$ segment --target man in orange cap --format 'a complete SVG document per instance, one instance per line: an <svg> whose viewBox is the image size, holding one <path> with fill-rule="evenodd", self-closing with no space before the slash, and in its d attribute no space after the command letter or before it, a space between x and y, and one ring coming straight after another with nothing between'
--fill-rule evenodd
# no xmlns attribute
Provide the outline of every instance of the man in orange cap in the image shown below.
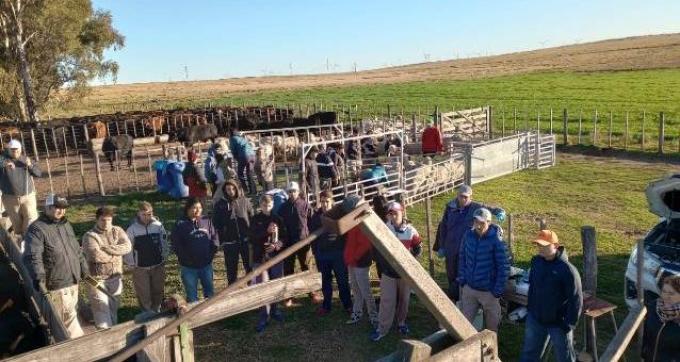
<svg viewBox="0 0 680 362"><path fill-rule="evenodd" d="M520 361L539 361L549 335L553 346L556 361L576 361L573 345L573 332L581 312L583 304L583 299L580 276L575 267L568 261L566 252L560 244L555 232L548 230L541 230L533 242L538 247L538 255L532 258L529 280L530 285L528 296L528 312L525 329L525 338Z"/></svg>

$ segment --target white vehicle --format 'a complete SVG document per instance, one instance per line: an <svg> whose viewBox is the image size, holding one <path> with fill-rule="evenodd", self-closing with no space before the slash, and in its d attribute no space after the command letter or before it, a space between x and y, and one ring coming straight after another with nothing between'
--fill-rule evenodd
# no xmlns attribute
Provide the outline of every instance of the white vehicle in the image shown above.
<svg viewBox="0 0 680 362"><path fill-rule="evenodd" d="M648 232L644 239L643 272L642 282L645 300L658 298L660 293L659 286L661 280L668 275L680 275L680 174L676 174L650 183L646 189L646 195L651 212L661 217L660 222ZM637 304L637 262L638 258L637 251L637 246L633 246L625 274L624 293L627 305L631 307Z"/></svg>

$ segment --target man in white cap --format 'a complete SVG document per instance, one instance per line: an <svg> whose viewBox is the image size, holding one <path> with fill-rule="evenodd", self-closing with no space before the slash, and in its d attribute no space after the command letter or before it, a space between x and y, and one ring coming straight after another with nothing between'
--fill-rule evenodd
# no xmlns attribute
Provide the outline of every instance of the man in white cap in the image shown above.
<svg viewBox="0 0 680 362"><path fill-rule="evenodd" d="M71 225L65 216L69 204L65 197L51 194L46 198L45 212L34 222L30 225L25 235L26 243L26 250L24 254L24 262L33 281L33 285L36 290L48 296L56 308L56 312L62 320L71 338L80 337L83 333L77 317L78 291L78 284L82 278L89 274L88 265Z"/></svg>
<svg viewBox="0 0 680 362"><path fill-rule="evenodd" d="M496 217L499 223L503 222L505 218L505 211L500 208L492 208L472 200L472 188L466 184L459 187L456 198L448 203L444 212L440 223L437 230L435 242L432 249L437 252L439 256L446 258L446 268L449 285L448 290L449 297L456 302L460 299L459 287L456 281L458 274L458 258L461 244L465 233L473 227L474 220L473 216L476 211L483 207L491 211Z"/></svg>
<svg viewBox="0 0 680 362"><path fill-rule="evenodd" d="M12 224L12 229L15 235L23 235L31 223L38 218L35 189L33 177L41 177L41 171L38 165L32 163L31 159L22 154L22 144L17 140L12 140L8 143L6 151L0 158L0 190L2 194L1 200Z"/></svg>
<svg viewBox="0 0 680 362"><path fill-rule="evenodd" d="M509 273L509 266L506 247L501 238L502 232L499 226L491 223L492 214L487 208L480 208L474 212L474 227L465 233L459 257L458 282L461 288L460 294L460 308L464 316L472 323L480 306L484 312L485 328L497 332L501 316L501 310L499 299L504 292Z"/></svg>
<svg viewBox="0 0 680 362"><path fill-rule="evenodd" d="M278 214L282 220L287 232L286 238L283 241L284 249L304 239L309 235L308 220L311 216L312 209L303 197L301 197L299 184L293 181L289 183L286 189L289 198L279 207ZM284 260L284 275L291 275L295 273L295 260L298 260L302 271L309 270L310 252L310 247L309 245L302 248L292 255ZM312 292L313 301L317 303L321 302L321 297ZM285 301L285 306L292 306L292 300Z"/></svg>

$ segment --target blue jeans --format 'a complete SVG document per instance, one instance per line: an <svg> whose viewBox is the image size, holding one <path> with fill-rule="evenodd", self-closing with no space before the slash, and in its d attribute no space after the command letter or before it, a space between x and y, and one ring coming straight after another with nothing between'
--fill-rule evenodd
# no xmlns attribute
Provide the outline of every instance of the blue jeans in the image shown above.
<svg viewBox="0 0 680 362"><path fill-rule="evenodd" d="M211 263L205 267L201 268L195 268L180 266L181 279L185 289L185 293L187 298L187 302L194 302L198 301L198 281L200 280L203 291L204 298L208 298L214 296L213 277L213 268Z"/></svg>
<svg viewBox="0 0 680 362"><path fill-rule="evenodd" d="M525 362L529 362L540 361L541 355L546 348L549 336L552 343L555 359L560 362L575 361L576 359L573 343L573 331L565 332L561 327L546 326L542 325L528 314L526 319L525 330L525 336L520 361Z"/></svg>
<svg viewBox="0 0 680 362"><path fill-rule="evenodd" d="M272 303L272 304L261 307L259 311L259 317L260 323L266 323L269 315L276 315L281 313L277 307L277 303ZM266 271L268 277L265 281L269 281L277 279L283 277L283 261L274 265ZM261 274L255 278L255 284L263 283L263 274ZM256 268L261 264L257 263L254 263L253 268Z"/></svg>
<svg viewBox="0 0 680 362"><path fill-rule="evenodd" d="M257 190L256 190L255 163L256 159L255 155L249 155L244 158L239 158L237 161L237 171L239 180L243 189L244 193L249 193L255 194Z"/></svg>
<svg viewBox="0 0 680 362"><path fill-rule="evenodd" d="M352 307L352 302L349 284L347 265L345 265L342 252L339 251L322 255L317 257L318 268L322 275L322 284L323 302L322 307L329 311L331 310L332 294L333 289L332 286L333 275L335 275L336 282L338 286L338 290L341 301L344 308L348 309Z"/></svg>

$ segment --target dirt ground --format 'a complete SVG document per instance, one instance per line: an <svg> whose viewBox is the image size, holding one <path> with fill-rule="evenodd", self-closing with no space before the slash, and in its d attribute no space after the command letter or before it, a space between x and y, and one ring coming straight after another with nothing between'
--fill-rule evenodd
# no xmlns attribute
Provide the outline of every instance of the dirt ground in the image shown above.
<svg viewBox="0 0 680 362"><path fill-rule="evenodd" d="M605 71L673 68L680 67L680 34L665 34L609 40L492 56L432 62L385 68L358 72L289 76L251 77L203 81L142 83L96 87L93 93L85 101L89 103L108 103L123 99L162 101L169 99L192 98L198 99L248 91L255 91L369 84L396 83L412 81L452 79L465 79L527 73L539 71Z"/></svg>

